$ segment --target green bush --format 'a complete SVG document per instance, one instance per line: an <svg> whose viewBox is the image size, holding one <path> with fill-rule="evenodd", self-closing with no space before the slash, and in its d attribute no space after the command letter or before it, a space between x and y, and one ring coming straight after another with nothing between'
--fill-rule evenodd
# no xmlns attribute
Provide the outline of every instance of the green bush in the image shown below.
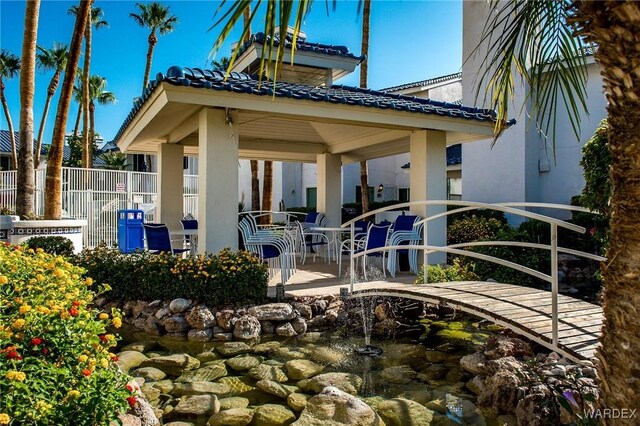
<svg viewBox="0 0 640 426"><path fill-rule="evenodd" d="M504 224L508 223L507 222L506 217L502 211L489 209L473 209L475 210L470 210L452 214L448 216L448 222L451 223L465 218L478 217L476 218L494 219ZM447 211L455 210L461 208L461 206L453 205L447 206Z"/></svg>
<svg viewBox="0 0 640 426"><path fill-rule="evenodd" d="M472 215L463 217L450 223L447 228L447 241L449 245L475 241L494 240L500 231L510 226L495 218L488 218L481 216Z"/></svg>
<svg viewBox="0 0 640 426"><path fill-rule="evenodd" d="M60 236L40 236L38 237L33 237L25 242L25 246L34 250L41 248L46 253L67 257L74 255L74 247L72 241L67 238Z"/></svg>
<svg viewBox="0 0 640 426"><path fill-rule="evenodd" d="M111 299L124 300L167 300L180 297L197 300L212 306L225 304L259 302L266 298L267 290L267 268L257 257L246 251L233 251L226 249L215 255L209 254L184 259L177 255L163 254L155 255L145 251L128 254L122 254L116 249L100 246L91 250L85 250L74 259L77 264L87 269L88 273L96 282L109 284L111 290L105 295Z"/></svg>
<svg viewBox="0 0 640 426"><path fill-rule="evenodd" d="M457 281L474 281L479 279L477 275L472 271L473 265L471 262L463 263L459 258L453 259L453 264L444 266L438 265L427 265L427 282L430 283L448 282ZM415 284L422 284L424 281L424 265L416 278Z"/></svg>
<svg viewBox="0 0 640 426"><path fill-rule="evenodd" d="M100 313L90 306L96 294L90 289L93 281L81 278L85 271L62 258L45 253L41 250L25 250L20 246L0 245L0 424L27 425L88 425L108 424L128 407L128 402L135 403L126 387L129 378L118 371L115 356L108 351L116 345L117 338L105 330L109 324L119 327L122 319L115 309L110 314Z"/></svg>

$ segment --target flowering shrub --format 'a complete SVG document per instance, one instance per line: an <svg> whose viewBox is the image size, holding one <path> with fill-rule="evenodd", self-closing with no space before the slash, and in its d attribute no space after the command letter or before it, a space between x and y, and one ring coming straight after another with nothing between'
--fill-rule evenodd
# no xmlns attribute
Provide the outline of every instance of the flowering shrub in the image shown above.
<svg viewBox="0 0 640 426"><path fill-rule="evenodd" d="M41 248L44 252L55 255L68 257L74 254L74 247L72 241L67 238L60 236L38 236L31 238L25 242L25 246L34 250Z"/></svg>
<svg viewBox="0 0 640 426"><path fill-rule="evenodd" d="M108 351L116 344L116 337L105 330L108 325L120 326L121 320L118 311L100 314L89 306L95 295L91 289L92 279L82 279L85 270L72 265L62 258L45 253L41 250L26 250L19 246L0 245L0 425L10 424L95 425L108 423L128 407L126 398L130 395L125 386L129 378L118 371L115 356Z"/></svg>
<svg viewBox="0 0 640 426"><path fill-rule="evenodd" d="M437 283L457 281L473 281L478 280L478 276L472 271L473 264L464 264L459 258L455 258L452 264L443 266L439 265L427 265L427 283ZM424 264L420 270L413 284L424 284Z"/></svg>
<svg viewBox="0 0 640 426"><path fill-rule="evenodd" d="M266 298L267 290L267 269L257 257L246 251L233 251L226 249L215 255L209 254L183 259L179 255L163 254L151 254L147 252L138 252L130 254L122 254L116 249L103 246L90 250L85 250L73 260L87 270L87 274L93 278L95 282L108 284L111 289L105 296L113 299L126 300L166 300L180 297L192 299L211 305L253 302L259 302Z"/></svg>

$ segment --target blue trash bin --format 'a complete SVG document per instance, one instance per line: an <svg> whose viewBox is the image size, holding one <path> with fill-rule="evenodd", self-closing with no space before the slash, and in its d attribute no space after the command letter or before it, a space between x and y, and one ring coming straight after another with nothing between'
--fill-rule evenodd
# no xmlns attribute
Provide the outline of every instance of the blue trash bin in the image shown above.
<svg viewBox="0 0 640 426"><path fill-rule="evenodd" d="M123 253L129 253L133 252L137 249L144 249L144 212L141 210L118 210L118 248Z"/></svg>

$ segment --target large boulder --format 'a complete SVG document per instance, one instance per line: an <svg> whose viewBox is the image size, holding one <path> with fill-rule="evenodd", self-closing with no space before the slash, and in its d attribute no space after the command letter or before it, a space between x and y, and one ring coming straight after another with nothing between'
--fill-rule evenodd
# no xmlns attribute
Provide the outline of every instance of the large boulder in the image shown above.
<svg viewBox="0 0 640 426"><path fill-rule="evenodd" d="M325 367L312 361L303 359L297 360L291 360L286 363L287 373L290 379L294 380L298 380L307 379L316 375L322 372Z"/></svg>
<svg viewBox="0 0 640 426"><path fill-rule="evenodd" d="M310 398L307 403L299 418L293 425L299 426L384 426L385 424L372 408L356 397L342 391L335 387L330 386L323 389L321 393Z"/></svg>
<svg viewBox="0 0 640 426"><path fill-rule="evenodd" d="M193 396L181 398L179 404L175 406L173 412L177 414L194 415L210 415L219 412L220 408L220 404L216 395L195 395Z"/></svg>
<svg viewBox="0 0 640 426"><path fill-rule="evenodd" d="M188 323L182 315L174 315L164 320L164 324L165 330L169 333L181 333L187 330L189 327Z"/></svg>
<svg viewBox="0 0 640 426"><path fill-rule="evenodd" d="M376 406L376 411L384 421L386 426L416 426L429 425L433 419L434 412L428 409L424 406L414 401L402 398L396 398L383 401Z"/></svg>
<svg viewBox="0 0 640 426"><path fill-rule="evenodd" d="M247 313L255 317L260 321L268 320L271 321L285 321L290 320L296 317L296 314L293 309L292 306L287 303L271 303L252 307L248 309Z"/></svg>
<svg viewBox="0 0 640 426"><path fill-rule="evenodd" d="M302 317L297 317L292 320L291 321L290 323L294 331L298 334L304 334L307 330L307 325L306 320Z"/></svg>
<svg viewBox="0 0 640 426"><path fill-rule="evenodd" d="M208 307L202 305L198 305L191 310L186 316L186 320L189 325L193 328L201 330L211 328L216 325L216 319L214 315Z"/></svg>
<svg viewBox="0 0 640 426"><path fill-rule="evenodd" d="M174 313L181 313L187 310L191 305L191 301L183 298L179 298L175 299L170 302L169 309Z"/></svg>
<svg viewBox="0 0 640 426"><path fill-rule="evenodd" d="M472 354L463 356L460 360L460 365L462 369L471 373L478 375L484 375L489 374L490 370L487 368L486 363L488 360L485 354L481 352L477 352Z"/></svg>
<svg viewBox="0 0 640 426"><path fill-rule="evenodd" d="M196 369L200 366L200 361L196 358L190 356L186 354L173 354L175 355L161 356L148 359L140 364L143 367L153 367L158 369L169 375L176 376L180 376L183 372Z"/></svg>
<svg viewBox="0 0 640 426"><path fill-rule="evenodd" d="M128 373L132 369L139 367L142 363L148 360L147 356L140 352L133 350L128 351L124 351L117 354L118 358L117 364L123 372Z"/></svg>
<svg viewBox="0 0 640 426"><path fill-rule="evenodd" d="M254 317L250 315L244 315L237 320L234 325L233 334L236 339L246 340L250 340L255 339L259 337L261 333L261 326L260 322Z"/></svg>
<svg viewBox="0 0 640 426"><path fill-rule="evenodd" d="M478 404L493 409L497 414L504 413L510 413L514 411L518 403L518 388L520 384L520 380L517 375L513 372L505 370L501 370L487 379L483 390L478 399Z"/></svg>
<svg viewBox="0 0 640 426"><path fill-rule="evenodd" d="M235 322L237 318L234 311L229 309L218 311L215 314L217 326L221 328L224 331L231 331Z"/></svg>
<svg viewBox="0 0 640 426"><path fill-rule="evenodd" d="M212 415L209 419L207 424L210 426L245 426L250 424L254 416L254 410L246 408L233 408L227 410L221 411Z"/></svg>
<svg viewBox="0 0 640 426"><path fill-rule="evenodd" d="M511 357L519 358L532 356L533 354L530 344L521 339L514 337L509 337L502 335L491 335L487 341L484 353L488 359L495 359L507 357Z"/></svg>
<svg viewBox="0 0 640 426"><path fill-rule="evenodd" d="M285 426L290 424L296 420L296 417L294 413L286 407L276 404L266 404L258 407L255 412L252 425L257 426Z"/></svg>
<svg viewBox="0 0 640 426"><path fill-rule="evenodd" d="M362 379L357 375L349 373L332 372L318 375L310 379L300 381L298 385L301 389L319 393L326 387L331 386L337 388L342 391L354 395L358 393L362 385Z"/></svg>

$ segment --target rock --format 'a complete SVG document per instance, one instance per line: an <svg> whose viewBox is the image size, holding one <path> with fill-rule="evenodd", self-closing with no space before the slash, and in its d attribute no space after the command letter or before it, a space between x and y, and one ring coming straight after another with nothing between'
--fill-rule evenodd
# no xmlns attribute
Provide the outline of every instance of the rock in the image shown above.
<svg viewBox="0 0 640 426"><path fill-rule="evenodd" d="M299 418L293 425L298 426L382 426L385 424L372 408L356 397L342 391L335 387L329 386L322 390L322 392L308 399L307 403Z"/></svg>
<svg viewBox="0 0 640 426"><path fill-rule="evenodd" d="M109 426L141 426L141 420L137 417L131 414L119 414L118 417L119 423L112 421Z"/></svg>
<svg viewBox="0 0 640 426"><path fill-rule="evenodd" d="M160 394L160 390L154 386L151 382L142 385L140 389L146 399L153 404L155 404L158 402Z"/></svg>
<svg viewBox="0 0 640 426"><path fill-rule="evenodd" d="M490 375L491 374L501 370L504 370L513 372L522 371L524 367L522 363L513 357L507 357L494 360L490 360L486 362L486 367Z"/></svg>
<svg viewBox="0 0 640 426"><path fill-rule="evenodd" d="M492 408L497 414L504 413L510 413L514 411L518 402L518 388L521 382L514 372L503 370L498 371L498 372L486 379L484 389L478 398L478 404L484 406Z"/></svg>
<svg viewBox="0 0 640 426"><path fill-rule="evenodd" d="M261 364L258 366L253 368L248 371L247 375L257 380L270 380L275 381L280 383L284 383L288 381L288 377L282 369L282 368L265 364Z"/></svg>
<svg viewBox="0 0 640 426"><path fill-rule="evenodd" d="M321 339L322 337L322 333L320 332L308 332L303 335L298 337L297 339L301 342L308 343L315 343Z"/></svg>
<svg viewBox="0 0 640 426"><path fill-rule="evenodd" d="M266 334L275 334L275 331L276 325L274 322L270 321L260 321L261 328L263 333Z"/></svg>
<svg viewBox="0 0 640 426"><path fill-rule="evenodd" d="M340 313L338 308L334 309L328 309L325 313L324 318L327 322L331 324L335 323L338 318Z"/></svg>
<svg viewBox="0 0 640 426"><path fill-rule="evenodd" d="M183 372L196 369L200 366L200 361L197 359L186 354L173 354L175 355L162 356L148 359L141 364L142 367L154 367L164 372L169 375L176 376L180 376Z"/></svg>
<svg viewBox="0 0 640 426"><path fill-rule="evenodd" d="M224 331L231 331L234 324L233 323L235 319L235 311L226 309L226 310L217 311L215 315L217 325Z"/></svg>
<svg viewBox="0 0 640 426"><path fill-rule="evenodd" d="M435 380L439 380L445 377L449 372L445 366L441 364L433 364L428 367L419 375L420 379L424 381Z"/></svg>
<svg viewBox="0 0 640 426"><path fill-rule="evenodd" d="M231 391L231 395L236 396L255 389L254 382L251 378L234 376L235 377L224 377L220 378L217 382L226 384L230 387Z"/></svg>
<svg viewBox="0 0 640 426"><path fill-rule="evenodd" d="M245 353L251 352L251 347L243 342L227 342L217 348L217 351L223 355L229 357Z"/></svg>
<svg viewBox="0 0 640 426"><path fill-rule="evenodd" d="M220 359L221 357L218 353L213 351L213 348L211 351L207 352L203 352L194 356L201 362L201 366L203 364L211 361Z"/></svg>
<svg viewBox="0 0 640 426"><path fill-rule="evenodd" d="M144 353L153 349L157 346L157 342L153 341L138 341L124 345L121 349L122 352L127 351L135 351L139 352Z"/></svg>
<svg viewBox="0 0 640 426"><path fill-rule="evenodd" d="M360 389L362 385L362 380L358 375L347 373L332 372L318 375L310 379L304 380L297 384L304 390L310 390L316 393L321 392L326 386L333 386L344 392L355 395Z"/></svg>
<svg viewBox="0 0 640 426"><path fill-rule="evenodd" d="M123 372L128 373L132 369L139 367L142 363L148 360L147 356L138 351L124 351L117 354L118 358L117 364Z"/></svg>
<svg viewBox="0 0 640 426"><path fill-rule="evenodd" d="M466 383L466 387L472 392L476 395L480 395L483 391L485 387L485 380L482 376L476 375L470 380Z"/></svg>
<svg viewBox="0 0 640 426"><path fill-rule="evenodd" d="M134 406L130 408L129 413L140 419L141 426L160 426L160 422L156 416L153 409L149 403L143 398L137 398L137 402Z"/></svg>
<svg viewBox="0 0 640 426"><path fill-rule="evenodd" d="M222 377L227 376L228 372L224 363L214 361L215 363L208 364L201 368L185 372L176 379L176 382L188 383L202 381L213 381Z"/></svg>
<svg viewBox="0 0 640 426"><path fill-rule="evenodd" d="M296 420L295 414L290 410L282 405L272 404L266 404L258 407L255 412L252 425L257 426L282 426L290 424Z"/></svg>
<svg viewBox="0 0 640 426"><path fill-rule="evenodd" d="M247 398L239 397L229 397L225 398L219 399L220 405L220 410L222 411L231 409L236 408L247 408L249 404L249 400Z"/></svg>
<svg viewBox="0 0 640 426"><path fill-rule="evenodd" d="M437 363L439 363L443 361L447 358L447 354L444 353L439 351L433 350L429 350L425 352L425 357L428 362Z"/></svg>
<svg viewBox="0 0 640 426"><path fill-rule="evenodd" d="M152 367L145 367L135 370L131 375L142 377L147 380L156 382L162 380L166 377L166 374L162 371L156 368Z"/></svg>
<svg viewBox="0 0 640 426"><path fill-rule="evenodd" d="M220 341L229 342L233 340L233 335L232 333L220 332L215 332L214 331L212 340L216 341Z"/></svg>
<svg viewBox="0 0 640 426"><path fill-rule="evenodd" d="M487 358L483 352L477 352L472 354L464 356L460 359L460 365L462 369L471 373L478 375L485 375L489 374L489 370L486 366Z"/></svg>
<svg viewBox="0 0 640 426"><path fill-rule="evenodd" d="M308 305L301 303L295 303L294 302L293 307L299 314L301 316L306 319L311 319L313 315L312 308Z"/></svg>
<svg viewBox="0 0 640 426"><path fill-rule="evenodd" d="M186 299L181 298L177 298L177 299L172 300L169 305L169 309L174 313L180 313L184 312L190 307L191 303L191 301Z"/></svg>
<svg viewBox="0 0 640 426"><path fill-rule="evenodd" d="M304 352L296 350L294 350L288 347L280 347L275 351L277 356L280 358L289 359L287 360L296 359L302 359L306 358L306 356Z"/></svg>
<svg viewBox="0 0 640 426"><path fill-rule="evenodd" d="M525 396L519 401L515 410L515 414L518 425L537 426L548 426L561 424L560 420L557 416L552 408L553 404L544 393L532 393Z"/></svg>
<svg viewBox="0 0 640 426"><path fill-rule="evenodd" d="M322 372L325 367L308 360L301 359L299 360L291 360L286 363L287 374L291 380L296 380L307 379L316 375Z"/></svg>
<svg viewBox="0 0 640 426"><path fill-rule="evenodd" d="M245 426L250 424L254 416L254 410L246 408L232 408L232 409L221 411L212 415L209 419L207 424L210 426Z"/></svg>
<svg viewBox="0 0 640 426"><path fill-rule="evenodd" d="M191 422L175 421L176 422L164 423L164 426L196 426L195 424Z"/></svg>
<svg viewBox="0 0 640 426"><path fill-rule="evenodd" d="M517 420L515 416L508 414L506 415L501 415L497 416L497 423L502 426L517 426Z"/></svg>
<svg viewBox="0 0 640 426"><path fill-rule="evenodd" d="M144 323L143 330L149 335L156 336L160 336L163 332L163 328L159 320L154 317L148 317Z"/></svg>
<svg viewBox="0 0 640 426"><path fill-rule="evenodd" d="M155 315L154 315L156 319L161 320L170 316L172 313L171 308L170 310L167 306L166 308L162 308L157 311L156 311Z"/></svg>
<svg viewBox="0 0 640 426"><path fill-rule="evenodd" d="M236 371L245 371L257 366L262 362L262 359L255 356L247 355L243 355L232 358L226 360L226 365Z"/></svg>
<svg viewBox="0 0 640 426"><path fill-rule="evenodd" d="M400 366L396 366L390 367L383 369L380 375L382 380L389 383L396 384L406 384L412 381L418 374L409 367L410 366L404 365Z"/></svg>
<svg viewBox="0 0 640 426"><path fill-rule="evenodd" d="M533 352L530 345L522 339L500 335L491 335L487 341L484 353L488 359L495 359L513 356L517 358L528 357L532 356Z"/></svg>
<svg viewBox="0 0 640 426"><path fill-rule="evenodd" d="M202 342L206 342L211 340L213 336L213 333L211 329L207 329L203 330L199 329L191 329L187 334L188 341Z"/></svg>
<svg viewBox="0 0 640 426"><path fill-rule="evenodd" d="M146 381L145 378L141 377L134 377L133 380L138 387L140 387L144 385Z"/></svg>
<svg viewBox="0 0 640 426"><path fill-rule="evenodd" d="M302 334L306 333L307 329L307 325L306 320L302 317L297 317L290 321L291 326L292 326L294 331L298 334Z"/></svg>
<svg viewBox="0 0 640 426"><path fill-rule="evenodd" d="M401 398L396 398L383 401L376 407L376 411L384 422L386 426L414 426L429 425L433 419L433 412L417 402Z"/></svg>
<svg viewBox="0 0 640 426"><path fill-rule="evenodd" d="M186 316L187 323L193 328L201 330L211 328L216 325L216 319L214 315L208 307L202 305L198 305L192 309Z"/></svg>
<svg viewBox="0 0 640 426"><path fill-rule="evenodd" d="M329 347L323 346L314 347L310 349L310 357L314 360L325 364L329 364L334 365L342 363L346 358L346 354Z"/></svg>
<svg viewBox="0 0 640 426"><path fill-rule="evenodd" d="M328 321L323 317L325 316L315 316L307 322L308 327L313 329L317 329L328 325Z"/></svg>
<svg viewBox="0 0 640 426"><path fill-rule="evenodd" d="M274 381L268 380L259 380L256 384L257 387L265 392L279 397L285 399L287 398L287 396L295 392L298 388L291 386L284 385L280 383Z"/></svg>
<svg viewBox="0 0 640 426"><path fill-rule="evenodd" d="M287 322L276 327L275 331L277 335L285 337L292 337L297 335L296 331L293 328L291 324Z"/></svg>
<svg viewBox="0 0 640 426"><path fill-rule="evenodd" d="M271 342L260 343L253 347L253 352L257 354L267 354L272 352L281 346L281 343L276 341L269 341Z"/></svg>
<svg viewBox="0 0 640 426"><path fill-rule="evenodd" d="M374 310L374 314L377 320L379 321L383 321L388 319L392 317L392 313L390 304L388 302L386 303L382 303L375 306Z"/></svg>
<svg viewBox="0 0 640 426"><path fill-rule="evenodd" d="M268 320L273 321L287 321L297 317L291 305L287 303L273 303L262 305L254 306L248 309L247 313L255 317L260 321Z"/></svg>
<svg viewBox="0 0 640 426"><path fill-rule="evenodd" d="M185 319L182 315L174 315L164 320L164 326L167 333L181 333L187 330L189 327Z"/></svg>
<svg viewBox="0 0 640 426"><path fill-rule="evenodd" d="M315 316L319 315L323 315L327 308L328 304L329 303L325 300L320 299L315 301L309 306L312 310L312 314Z"/></svg>
<svg viewBox="0 0 640 426"><path fill-rule="evenodd" d="M255 339L259 337L261 333L261 325L259 321L254 317L249 315L244 315L238 319L235 323L233 332L233 336L237 339L246 340Z"/></svg>
<svg viewBox="0 0 640 426"><path fill-rule="evenodd" d="M446 414L448 410L446 405L446 401L445 400L441 398L437 398L426 403L425 407L433 412L436 412L442 414Z"/></svg>
<svg viewBox="0 0 640 426"><path fill-rule="evenodd" d="M191 395L214 394L219 397L223 397L229 395L231 391L230 387L226 384L206 381L196 381L198 382L180 383L176 383L172 393L178 396L187 395Z"/></svg>
<svg viewBox="0 0 640 426"><path fill-rule="evenodd" d="M297 412L302 411L306 407L308 400L310 396L300 393L290 393L287 398L287 405L292 409Z"/></svg>
<svg viewBox="0 0 640 426"><path fill-rule="evenodd" d="M220 404L216 395L195 395L193 396L181 398L179 404L174 408L173 412L178 414L195 415L210 415L219 412L220 408Z"/></svg>
<svg viewBox="0 0 640 426"><path fill-rule="evenodd" d="M174 381L167 379L163 380L161 380L156 382L151 385L156 388L161 391L160 392L164 394L168 394L172 392L175 387Z"/></svg>

